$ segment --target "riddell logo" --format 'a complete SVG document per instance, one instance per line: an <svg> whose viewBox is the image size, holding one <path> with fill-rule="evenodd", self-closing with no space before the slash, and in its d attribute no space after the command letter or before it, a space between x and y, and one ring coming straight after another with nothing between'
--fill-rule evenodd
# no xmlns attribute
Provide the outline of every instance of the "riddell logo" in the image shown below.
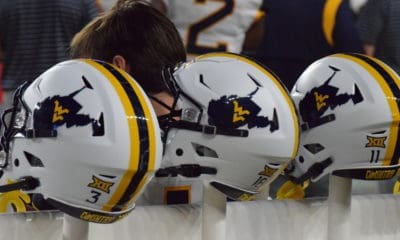
<svg viewBox="0 0 400 240"><path fill-rule="evenodd" d="M386 179L390 179L396 174L396 170L390 169L392 170L370 170L366 171L365 179L372 180Z"/></svg>
<svg viewBox="0 0 400 240"><path fill-rule="evenodd" d="M81 213L80 218L81 219L87 221L106 224L107 223L111 223L117 220L118 218L118 216L111 216L101 215L96 213L88 212L85 211Z"/></svg>

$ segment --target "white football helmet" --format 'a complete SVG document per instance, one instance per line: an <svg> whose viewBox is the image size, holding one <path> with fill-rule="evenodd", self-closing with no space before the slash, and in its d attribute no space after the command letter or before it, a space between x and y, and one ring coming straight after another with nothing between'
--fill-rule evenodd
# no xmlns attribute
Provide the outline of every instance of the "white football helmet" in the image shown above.
<svg viewBox="0 0 400 240"><path fill-rule="evenodd" d="M2 143L6 157L2 163L2 171L8 176L13 176L16 183L0 186L0 192L21 189L26 192L40 193L48 203L68 214L83 220L99 223L110 223L119 219L133 209L135 200L158 168L162 158L162 145L158 121L148 97L129 74L108 63L97 61L80 59L62 62L50 68L35 80L20 87L15 93L13 107L3 115L4 125Z"/></svg>
<svg viewBox="0 0 400 240"><path fill-rule="evenodd" d="M203 55L168 72L165 78L175 98L176 105L172 109L178 109L165 116L159 117L159 122L164 134L165 150L161 169L155 173L157 177L182 175L188 177L197 177L201 175L203 179L210 180L210 184L233 199L240 199L243 194L256 194L270 175L269 166L275 167L294 158L298 149L299 133L298 120L295 107L286 89L276 77L268 70L249 59L243 56L227 53L212 53Z"/></svg>
<svg viewBox="0 0 400 240"><path fill-rule="evenodd" d="M374 58L359 54L335 54L321 59L310 65L301 75L291 93L297 107L300 119L301 133L299 153L294 163L294 170L293 175L299 183L309 179L316 181L326 174L330 173L339 176L357 179L370 180L390 179L395 175L399 166L400 150L399 135L400 125L400 105L399 101L400 93L400 78L392 69L382 62Z"/></svg>

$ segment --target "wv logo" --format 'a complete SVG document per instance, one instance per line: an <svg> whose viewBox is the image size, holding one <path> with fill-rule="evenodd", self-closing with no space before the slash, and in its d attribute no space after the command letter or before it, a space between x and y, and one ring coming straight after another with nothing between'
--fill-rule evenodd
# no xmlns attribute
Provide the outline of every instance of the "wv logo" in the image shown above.
<svg viewBox="0 0 400 240"><path fill-rule="evenodd" d="M305 94L305 97L300 101L299 106L299 111L301 116L303 120L307 126L302 126L303 130L321 125L335 120L335 114L330 114L325 116L326 110L334 110L338 107L342 106L350 101L355 105L363 101L364 99L357 85L354 83L353 93L349 94L349 93L338 94L340 88L330 85L330 81L335 77L338 72L341 70L333 66L329 66L329 68L334 71L331 75L321 86L315 87Z"/></svg>
<svg viewBox="0 0 400 240"><path fill-rule="evenodd" d="M259 128L265 128L269 126L270 133L275 131L279 129L279 125L277 112L274 107L273 115L271 121L268 116L264 116L258 115L261 111L261 107L257 105L258 104L251 99L258 92L259 88L258 87L246 97L240 97L236 95L224 96L217 100L211 100L208 106L209 124L222 128L229 129L235 129L245 125L247 125L249 129L256 127Z"/></svg>
<svg viewBox="0 0 400 240"><path fill-rule="evenodd" d="M315 99L316 105L317 110L319 111L324 107L327 105L326 100L329 99L329 95L327 95L319 94L318 92L314 92Z"/></svg>
<svg viewBox="0 0 400 240"><path fill-rule="evenodd" d="M52 121L53 123L58 121L62 121L64 120L64 116L62 115L70 113L69 112L69 110L65 108L63 108L60 104L59 100L55 100L54 105L55 103L54 110Z"/></svg>
<svg viewBox="0 0 400 240"><path fill-rule="evenodd" d="M73 98L85 89L93 89L93 88L86 78L82 75L83 87L66 96L54 95L56 96L48 97L38 104L33 113L34 123L34 128L39 129L43 129L54 130L60 126L64 125L68 128L75 126L82 126L91 125L93 132L92 136L100 136L104 135L104 124L103 113L100 113L100 115L97 119L93 118L86 114L79 113L83 106Z"/></svg>
<svg viewBox="0 0 400 240"><path fill-rule="evenodd" d="M240 106L239 105L238 101L234 100L233 103L234 108L234 112L232 122L234 123L242 121L245 121L245 117L246 115L250 115L250 111L242 109L244 108Z"/></svg>

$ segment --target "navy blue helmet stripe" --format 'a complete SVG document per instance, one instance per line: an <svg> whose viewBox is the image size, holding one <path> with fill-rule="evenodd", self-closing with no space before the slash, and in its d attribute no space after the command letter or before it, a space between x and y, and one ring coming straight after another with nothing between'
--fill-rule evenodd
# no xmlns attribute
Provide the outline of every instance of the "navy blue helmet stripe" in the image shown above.
<svg viewBox="0 0 400 240"><path fill-rule="evenodd" d="M400 90L397 84L390 74L379 64L370 58L364 55L353 53L349 53L348 55L355 57L362 60L368 64L376 70L384 79L387 83L393 95L397 99L397 106L399 110L400 108ZM400 141L399 137L396 140L395 149L390 165L397 165L400 157ZM397 136L400 136L400 126L398 129L398 134Z"/></svg>
<svg viewBox="0 0 400 240"><path fill-rule="evenodd" d="M118 80L125 91L134 109L139 132L140 146L140 150L139 157L140 155L139 163L137 171L132 178L126 190L123 195L117 203L112 209L112 211L118 211L122 210L123 206L131 200L131 196L137 189L141 181L147 172L149 165L149 153L147 149L149 148L149 139L147 122L145 114L138 97L135 92L128 80L109 64L102 62L98 62L105 68Z"/></svg>

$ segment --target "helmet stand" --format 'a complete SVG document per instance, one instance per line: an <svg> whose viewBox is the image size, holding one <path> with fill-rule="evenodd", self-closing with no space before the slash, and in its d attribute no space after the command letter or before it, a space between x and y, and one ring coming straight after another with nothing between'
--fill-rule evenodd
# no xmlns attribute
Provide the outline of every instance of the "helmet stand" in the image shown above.
<svg viewBox="0 0 400 240"><path fill-rule="evenodd" d="M348 236L350 231L349 230L350 224L351 206L352 178L345 178L329 174L329 184L328 207L328 240L351 239L351 236Z"/></svg>
<svg viewBox="0 0 400 240"><path fill-rule="evenodd" d="M225 195L210 185L208 181L203 181L203 191L202 214L202 239L207 240L213 240L226 239L226 206L227 204Z"/></svg>
<svg viewBox="0 0 400 240"><path fill-rule="evenodd" d="M88 240L89 224L89 222L78 219L67 214L64 214L63 228L62 231L62 240Z"/></svg>

